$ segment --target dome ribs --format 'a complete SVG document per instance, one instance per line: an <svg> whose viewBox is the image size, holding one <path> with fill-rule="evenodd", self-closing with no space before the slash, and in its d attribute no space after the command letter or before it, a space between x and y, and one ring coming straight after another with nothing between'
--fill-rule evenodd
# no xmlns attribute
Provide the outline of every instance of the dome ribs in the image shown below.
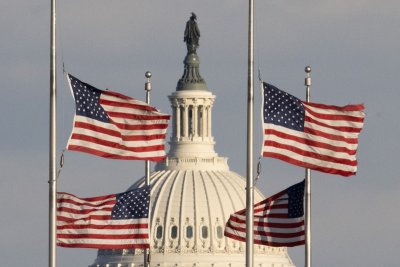
<svg viewBox="0 0 400 267"><path fill-rule="evenodd" d="M214 229L219 226L224 227L221 229L224 229L225 222L227 221L227 216L229 216L229 213L226 208L227 203L233 205L233 201L226 188L222 179L226 180L226 178L223 174L223 172L217 171L211 171L206 173L210 176L210 180L213 186L217 196L219 205L219 213L221 217L216 217L215 225ZM214 247L220 251L225 249L227 242L226 237L219 239L218 236L215 239L216 245Z"/></svg>
<svg viewBox="0 0 400 267"><path fill-rule="evenodd" d="M205 219L203 223L208 227L209 237L208 239L207 237L208 249L213 252L214 246L214 240L213 221L215 220L215 216L214 212L213 212L217 204L215 197L216 194L213 192L211 192L211 186L207 186L212 183L209 174L209 172L205 171L203 172L199 172L199 175L201 178L202 183L205 195L205 205L207 208L207 215L208 221ZM211 204L213 205L213 209L212 210L210 206Z"/></svg>

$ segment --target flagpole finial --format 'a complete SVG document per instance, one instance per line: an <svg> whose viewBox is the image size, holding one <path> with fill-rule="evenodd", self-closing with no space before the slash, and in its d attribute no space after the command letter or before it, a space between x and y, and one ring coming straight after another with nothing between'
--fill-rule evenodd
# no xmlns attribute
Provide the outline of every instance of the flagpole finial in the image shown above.
<svg viewBox="0 0 400 267"><path fill-rule="evenodd" d="M151 79L152 73L150 71L146 71L145 76L145 77L149 79L150 77Z"/></svg>
<svg viewBox="0 0 400 267"><path fill-rule="evenodd" d="M311 67L310 66L306 66L305 68L306 76L305 80L305 84L307 87L307 97L309 97L309 88L311 85L311 79L310 75L311 71ZM308 99L307 101L309 101Z"/></svg>
<svg viewBox="0 0 400 267"><path fill-rule="evenodd" d="M145 84L145 88L146 92L152 91L151 90L151 85L150 78L152 77L152 73L150 71L146 71L145 76L147 79L146 83Z"/></svg>

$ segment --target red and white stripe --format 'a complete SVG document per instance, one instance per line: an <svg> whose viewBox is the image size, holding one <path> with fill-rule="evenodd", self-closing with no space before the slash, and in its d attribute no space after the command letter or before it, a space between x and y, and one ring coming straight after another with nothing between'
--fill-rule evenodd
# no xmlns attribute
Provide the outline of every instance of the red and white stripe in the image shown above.
<svg viewBox="0 0 400 267"><path fill-rule="evenodd" d="M278 247L291 247L305 244L304 216L296 218L288 218L288 197L284 191L254 205L254 243L264 245ZM225 236L244 242L246 241L246 219L245 210L240 211L231 215L225 227Z"/></svg>
<svg viewBox="0 0 400 267"><path fill-rule="evenodd" d="M333 174L338 174L344 176L349 176L355 174L357 170L357 164L356 155L358 144L358 136L362 129L364 122L365 115L363 105L349 105L342 107L320 104L303 102L305 109L305 113L304 132L293 130L280 126L269 123L263 123L263 139L262 156L276 158L298 166Z"/></svg>
<svg viewBox="0 0 400 267"><path fill-rule="evenodd" d="M73 247L105 249L147 248L149 247L148 218L137 219L117 220L112 220L111 215L112 209L116 202L116 194L90 198L79 198L73 195L66 193L57 193L57 245L64 247Z"/></svg>
<svg viewBox="0 0 400 267"><path fill-rule="evenodd" d="M74 126L66 148L71 150L84 152L107 158L131 160L147 160L158 161L165 158L165 143L166 133L170 116L159 112L154 108L141 101L110 91L103 91L100 98L100 103L108 115L111 121L110 123L106 123L83 116L75 115L74 120Z"/></svg>

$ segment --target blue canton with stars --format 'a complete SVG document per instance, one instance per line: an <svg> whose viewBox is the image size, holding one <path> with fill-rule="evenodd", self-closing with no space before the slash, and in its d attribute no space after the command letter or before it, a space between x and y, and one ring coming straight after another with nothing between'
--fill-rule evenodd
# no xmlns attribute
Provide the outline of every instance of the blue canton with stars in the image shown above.
<svg viewBox="0 0 400 267"><path fill-rule="evenodd" d="M281 126L288 128L299 131L304 131L304 126L305 110L303 104L301 100L283 91L268 83L264 83L264 105L263 107L264 123L269 123Z"/></svg>
<svg viewBox="0 0 400 267"><path fill-rule="evenodd" d="M288 204L288 217L291 218L295 218L300 217L304 215L304 194L305 182L303 179L303 181L290 187L287 189L287 193L289 197Z"/></svg>
<svg viewBox="0 0 400 267"><path fill-rule="evenodd" d="M81 81L69 74L69 77L74 97L76 106L76 114L100 121L105 122L109 122L109 118L106 112L100 104L100 96L102 91L88 84Z"/></svg>
<svg viewBox="0 0 400 267"><path fill-rule="evenodd" d="M135 189L133 190L118 194L116 198L117 202L113 208L111 217L116 220L133 219L148 218L149 214L150 192L150 186L143 186L145 187Z"/></svg>

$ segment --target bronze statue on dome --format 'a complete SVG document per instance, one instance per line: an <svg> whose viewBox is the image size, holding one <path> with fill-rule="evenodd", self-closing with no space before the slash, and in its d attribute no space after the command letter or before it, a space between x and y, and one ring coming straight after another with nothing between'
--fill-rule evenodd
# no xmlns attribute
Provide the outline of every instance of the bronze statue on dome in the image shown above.
<svg viewBox="0 0 400 267"><path fill-rule="evenodd" d="M187 21L185 30L184 35L184 42L186 42L188 53L196 53L196 49L200 46L199 45L200 32L196 22L197 18L196 14L192 12L191 14L192 14L189 20Z"/></svg>

